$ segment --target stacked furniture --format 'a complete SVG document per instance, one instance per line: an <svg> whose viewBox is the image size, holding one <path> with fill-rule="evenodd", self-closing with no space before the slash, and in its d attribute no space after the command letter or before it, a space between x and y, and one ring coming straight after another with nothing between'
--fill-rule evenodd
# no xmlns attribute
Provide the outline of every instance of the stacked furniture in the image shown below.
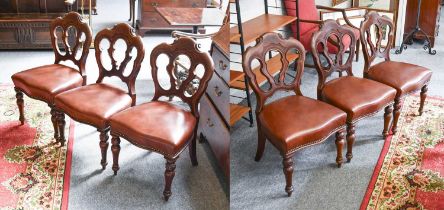
<svg viewBox="0 0 444 210"><path fill-rule="evenodd" d="M161 30L192 30L191 27L176 26L172 26L163 18L158 13L155 8L158 7L173 7L196 8L204 8L207 4L206 0L182 0L178 1L164 0L139 0L139 6L138 19L136 23L139 35L143 36L146 32L156 30L156 31Z"/></svg>
<svg viewBox="0 0 444 210"><path fill-rule="evenodd" d="M233 26L230 31L230 44L236 45L240 45L240 53L232 51L229 53L243 55L245 51L246 46L253 43L262 35L267 32L271 32L280 30L291 24L296 24L296 17L281 15L269 14L269 8L276 8L278 5L268 5L268 1L264 0L265 10L264 14L244 22L243 22L241 17L239 0L230 0L230 4L235 4L236 9L237 23L231 23ZM247 119L252 127L253 123L252 109L250 97L250 92L247 79L242 69L234 69L233 66L230 72L230 77L229 84L230 88L240 90L245 92L247 101L247 106L230 103L230 127L243 118L245 114L249 113L249 117ZM279 70L279 65L281 58L280 56L275 56L270 54L269 59L265 61L267 65L271 67L269 70L272 76L277 74ZM291 64L298 56L292 52L286 55ZM258 81L260 85L266 82L266 77L260 76L258 73ZM242 63L232 59L230 63ZM252 70L254 72L259 72L259 67Z"/></svg>

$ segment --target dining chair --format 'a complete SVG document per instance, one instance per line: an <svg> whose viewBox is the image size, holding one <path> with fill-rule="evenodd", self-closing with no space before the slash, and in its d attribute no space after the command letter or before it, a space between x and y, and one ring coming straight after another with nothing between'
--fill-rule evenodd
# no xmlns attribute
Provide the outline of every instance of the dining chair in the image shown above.
<svg viewBox="0 0 444 210"><path fill-rule="evenodd" d="M150 61L152 76L155 87L155 93L151 102L144 103L133 107L116 114L110 118L111 133L112 139L113 169L115 176L120 168L118 162L120 151L120 137L124 138L131 143L143 149L149 150L163 155L166 160L164 198L167 201L172 194L171 190L171 186L175 173L175 163L179 156L188 145L191 161L193 166L198 165L196 154L196 145L197 129L199 121L199 102L207 87L209 80L213 73L213 61L207 52L201 52L198 48L197 44L193 39L186 37L176 39L172 44L163 43L155 47L151 53L150 57ZM174 76L174 63L179 56L185 56L189 58L190 62L186 78L178 82L179 78ZM180 106L171 102L158 100L162 97L172 97L178 98L182 101L184 106ZM187 91L188 86L196 79L200 79L198 85L193 94ZM159 67L158 64L162 59L161 55L166 55L168 58L168 65ZM159 79L159 72L166 72L169 78L168 81L162 82Z"/></svg>
<svg viewBox="0 0 444 210"><path fill-rule="evenodd" d="M30 97L47 103L51 109L51 119L54 129L54 137L58 143L59 130L57 126L56 113L54 105L54 97L60 93L86 84L86 79L85 66L89 51L89 47L92 41L91 31L88 25L82 21L82 17L77 12L71 12L62 17L57 18L51 22L50 29L50 34L52 46L54 52L55 58L54 64L45 65L22 71L11 76L15 88L17 103L19 110L19 119L22 126L25 122L23 93ZM71 61L78 69L70 67L60 63L63 61ZM59 49L61 45L64 49ZM65 142L61 142L62 146Z"/></svg>
<svg viewBox="0 0 444 210"><path fill-rule="evenodd" d="M251 86L257 98L256 117L257 122L258 142L257 150L255 160L259 161L263 154L267 138L279 151L283 158L283 169L286 181L286 185L285 190L290 197L293 191L292 180L292 175L294 170L292 158L297 150L322 142L334 133L336 133L336 141L337 153L336 162L339 168L343 164L342 150L344 143L346 119L346 113L339 109L324 102L303 96L300 87L300 83L304 68L305 54L305 50L302 44L294 38L284 39L280 34L274 33L267 33L258 39L256 45L247 49L244 55L243 68ZM276 52L280 54L281 58L281 63L275 65L281 65L281 70L275 79L269 72L265 60L270 52ZM287 72L289 68L289 62L286 53L296 53L300 54L296 64L296 78L287 76ZM257 82L256 76L252 70L252 65L256 60L259 64L261 74L266 77L268 81L265 86L260 86ZM268 103L265 103L278 91L293 91L295 95L286 96Z"/></svg>
<svg viewBox="0 0 444 210"><path fill-rule="evenodd" d="M428 86L433 72L424 67L403 62L390 61L390 50L393 45L394 35L394 25L390 18L382 16L375 12L371 12L365 16L365 20L361 24L361 40L363 48L365 64L364 69L364 77L387 85L395 88L397 92L394 100L394 104L392 132L393 134L397 133L397 124L399 119L402 99L405 96L421 90L420 99L419 115L422 115L425 101L427 96ZM375 58L382 58L385 60L374 65ZM387 37L387 41L383 45L383 37Z"/></svg>
<svg viewBox="0 0 444 210"><path fill-rule="evenodd" d="M356 41L353 31L346 27L340 25L336 22L332 20L325 21L320 30L313 35L311 46L312 49L323 49L313 54L315 64L318 74L318 78L317 95L319 99L339 108L347 113L347 151L346 158L349 163L353 157L352 150L353 144L355 140L355 124L360 120L375 114L385 107L383 136L387 137L389 133L389 127L391 119L392 105L396 94L396 90L389 86L369 79L361 78L354 76L352 70L352 62L355 50L350 50L350 54L347 59L345 49L356 47ZM338 53L334 55L328 53L327 44L327 40L332 36L336 36L340 41L347 35L351 41L347 46L344 42L339 42ZM339 78L327 78L333 72L339 72ZM347 75L343 75L344 71Z"/></svg>
<svg viewBox="0 0 444 210"><path fill-rule="evenodd" d="M109 144L108 142L109 118L114 114L135 105L136 101L135 85L135 81L140 69L145 54L143 44L141 37L136 35L134 29L126 23L120 23L109 29L105 29L97 33L94 41L95 55L98 66L99 75L96 83L91 84L70 90L60 94L55 97L55 104L60 135L59 142L65 142L64 130L66 114L76 121L90 125L96 128L100 133L101 163L103 169L107 166L106 154ZM113 76L119 78L127 86L128 92L115 85L107 84L103 82L104 78ZM120 60L116 55L124 50L124 58ZM123 44L116 48L116 42ZM127 65L133 60L133 65ZM104 60L107 56L108 60Z"/></svg>

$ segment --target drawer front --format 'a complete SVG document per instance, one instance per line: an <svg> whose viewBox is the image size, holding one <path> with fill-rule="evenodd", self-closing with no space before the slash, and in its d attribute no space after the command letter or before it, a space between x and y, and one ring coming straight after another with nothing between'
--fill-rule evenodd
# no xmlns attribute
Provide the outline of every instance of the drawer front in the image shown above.
<svg viewBox="0 0 444 210"><path fill-rule="evenodd" d="M229 89L225 82L216 74L214 74L209 82L207 87L206 92L216 107L221 113L226 122L229 122L229 115L230 117L229 108Z"/></svg>
<svg viewBox="0 0 444 210"><path fill-rule="evenodd" d="M190 7L197 8L201 8L205 7L204 1L200 0L147 0L143 1L142 6L143 6L142 11L155 11L155 7L186 7L186 8Z"/></svg>
<svg viewBox="0 0 444 210"><path fill-rule="evenodd" d="M217 47L213 47L212 57L214 62L215 67L215 71L227 82L228 82L230 78L230 73L229 75L230 69L229 59L222 54Z"/></svg>
<svg viewBox="0 0 444 210"><path fill-rule="evenodd" d="M229 131L222 119L220 119L215 109L212 105L207 96L205 94L200 101L200 116L199 129L200 133L208 142L215 156L220 167L224 173L227 178L229 178L229 158L230 140L230 136Z"/></svg>

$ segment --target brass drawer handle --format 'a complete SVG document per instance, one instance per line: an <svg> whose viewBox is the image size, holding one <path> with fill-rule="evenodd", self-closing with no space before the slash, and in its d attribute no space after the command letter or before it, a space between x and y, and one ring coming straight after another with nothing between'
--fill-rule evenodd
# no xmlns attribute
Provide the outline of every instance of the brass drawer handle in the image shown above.
<svg viewBox="0 0 444 210"><path fill-rule="evenodd" d="M213 127L214 125L211 121L211 120L209 117L207 120L207 124L209 127Z"/></svg>
<svg viewBox="0 0 444 210"><path fill-rule="evenodd" d="M221 59L219 62L219 68L223 70L226 70L228 66L229 65L225 64Z"/></svg>
<svg viewBox="0 0 444 210"><path fill-rule="evenodd" d="M214 89L217 96L220 97L223 93L221 90L220 91L218 86L215 86Z"/></svg>
<svg viewBox="0 0 444 210"><path fill-rule="evenodd" d="M156 2L152 2L151 5L154 7L156 7L160 4Z"/></svg>

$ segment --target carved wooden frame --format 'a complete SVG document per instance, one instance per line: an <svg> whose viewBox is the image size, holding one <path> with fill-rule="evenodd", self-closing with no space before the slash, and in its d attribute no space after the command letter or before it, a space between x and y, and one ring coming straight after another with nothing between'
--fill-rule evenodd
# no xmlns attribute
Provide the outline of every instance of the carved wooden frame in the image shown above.
<svg viewBox="0 0 444 210"><path fill-rule="evenodd" d="M157 101L161 96L171 97L175 96L179 98L189 106L193 115L199 119L198 104L202 95L203 95L214 70L214 65L209 53L200 51L197 44L193 39L186 37L177 38L172 44L163 43L155 47L151 53L150 57L150 61L152 76L155 87L155 93L152 101ZM166 68L166 70L170 79L170 88L166 90L159 84L158 75L159 68L156 63L157 59L162 54L169 56L169 63ZM186 79L184 81L178 82L176 77L174 75L175 60L180 55L185 55L190 59L191 63ZM200 80L199 85L194 94L190 96L186 96L185 93L187 90L188 86L192 80L197 78L201 79ZM200 78L194 72L199 64L202 64L205 70L204 75Z"/></svg>
<svg viewBox="0 0 444 210"><path fill-rule="evenodd" d="M300 88L300 81L304 70L305 50L302 44L295 39L284 39L281 34L273 33L267 33L257 39L257 43L255 47L249 47L244 54L243 67L245 73L250 79L248 80L253 90L257 96L257 102L256 113L258 114L262 111L267 99L273 95L277 90L293 90L298 95L302 95ZM266 64L266 58L270 51L276 51L280 53L281 57L282 69L280 73L278 82L276 82L273 76L268 71ZM300 57L299 57L295 63L296 67L296 76L293 82L290 84L285 84L285 77L289 69L289 65L290 61L288 60L286 55L290 52L291 49L296 49ZM261 66L260 71L267 79L271 87L268 91L262 90L257 82L256 75L254 74L251 66L251 62L256 59L259 61Z"/></svg>
<svg viewBox="0 0 444 210"><path fill-rule="evenodd" d="M376 58L383 58L387 61L390 61L390 47L386 47L384 51L380 51L382 47L382 28L387 25L389 30L388 36L389 34L387 46L392 46L394 39L394 26L392 21L386 16L381 16L376 12L372 11L365 16L365 20L361 24L360 30L361 42L363 46L363 53L365 62L364 67L364 75L366 78L371 65ZM376 38L377 42L373 44L371 37L371 26L376 26Z"/></svg>
<svg viewBox="0 0 444 210"><path fill-rule="evenodd" d="M119 78L126 84L128 88L128 92L132 99L132 105L136 105L136 101L135 84L136 78L140 70L142 62L144 58L145 54L142 38L136 34L134 29L129 25L125 23L116 24L112 29L105 29L99 32L96 36L94 41L95 51L95 55L99 69L99 76L96 83L101 83L105 77L115 76ZM100 48L100 44L105 38L111 43L107 51L108 54L111 59L111 64L112 66L110 70L107 70L104 66L102 61L101 56L103 52ZM114 49L115 43L119 40L125 41L126 45L125 57L122 62L118 65L116 60L113 55L115 48ZM134 47L137 51L137 54L134 60L133 66L129 75L127 77L123 74L127 64L131 61L132 57L131 53Z"/></svg>
<svg viewBox="0 0 444 210"><path fill-rule="evenodd" d="M320 99L321 93L325 85L328 76L335 72L339 72L340 77L345 70L348 76L353 76L352 68L352 64L355 53L355 48L357 41L352 30L347 27L339 25L336 21L332 20L326 20L322 25L319 31L313 34L311 45L312 52L315 65L316 69L318 73L318 80L317 93L318 99ZM339 40L335 44L339 49L335 56L335 61L330 57L331 53L328 52L328 47L327 43L331 41L331 36L336 36ZM326 58L329 65L325 68L321 63L321 54ZM346 36L350 36L350 42L349 46L345 46L342 40ZM350 55L345 63L343 61L343 57L348 50ZM319 51L318 46L321 45L322 49L323 50Z"/></svg>
<svg viewBox="0 0 444 210"><path fill-rule="evenodd" d="M63 61L69 60L73 62L79 69L84 81L83 82L84 86L86 83L86 74L85 70L86 60L88 56L92 40L92 33L90 28L87 23L83 22L82 18L79 13L74 12L70 12L63 17L59 17L52 21L50 25L50 29L51 43L54 51L55 57L54 63L57 64ZM62 28L62 43L64 47L66 54L64 55L61 54L58 44L58 40L56 32L57 28ZM68 37L75 34L68 34L68 30L73 26L76 30L75 38L75 42L74 46L70 46L68 42ZM76 56L80 47L82 49L80 58L76 60ZM79 40L83 32L85 36L85 40L82 44Z"/></svg>

